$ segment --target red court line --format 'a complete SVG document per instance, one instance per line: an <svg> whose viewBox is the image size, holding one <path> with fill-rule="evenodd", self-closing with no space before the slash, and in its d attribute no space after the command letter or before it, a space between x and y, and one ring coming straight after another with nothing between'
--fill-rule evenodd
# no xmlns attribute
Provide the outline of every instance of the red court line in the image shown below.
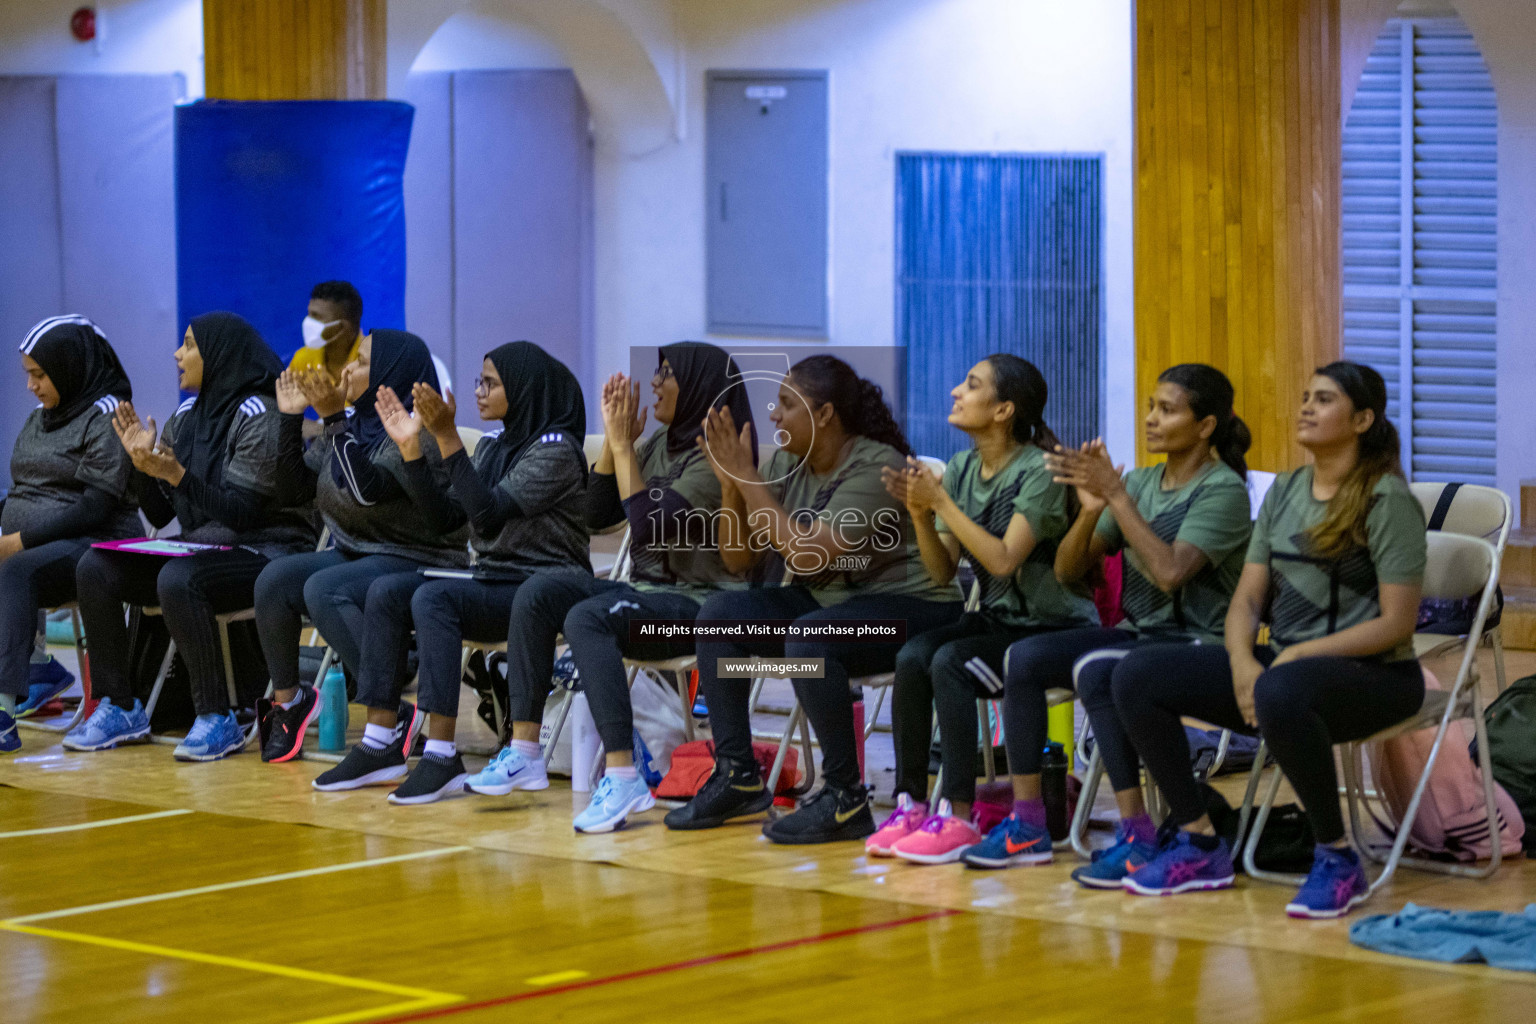
<svg viewBox="0 0 1536 1024"><path fill-rule="evenodd" d="M485 1000L434 1009L378 1020L372 1024L405 1024L537 999L550 996L741 959L747 957L816 944L861 934L876 932L957 915L962 911L946 909L925 914L846 929L670 963L605 977L587 980Z"/></svg>

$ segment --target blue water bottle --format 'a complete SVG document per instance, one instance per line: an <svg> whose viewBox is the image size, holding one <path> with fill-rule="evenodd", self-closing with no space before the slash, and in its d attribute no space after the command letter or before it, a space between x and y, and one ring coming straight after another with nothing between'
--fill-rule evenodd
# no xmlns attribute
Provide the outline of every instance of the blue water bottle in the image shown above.
<svg viewBox="0 0 1536 1024"><path fill-rule="evenodd" d="M327 752L338 752L345 749L348 720L348 701L344 674L340 666L332 665L322 682L320 700L321 705L319 717L319 750Z"/></svg>

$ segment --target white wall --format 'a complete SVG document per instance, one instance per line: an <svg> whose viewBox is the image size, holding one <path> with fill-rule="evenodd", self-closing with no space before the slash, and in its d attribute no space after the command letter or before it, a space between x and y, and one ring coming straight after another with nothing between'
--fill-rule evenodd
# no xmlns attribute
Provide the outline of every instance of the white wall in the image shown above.
<svg viewBox="0 0 1536 1024"><path fill-rule="evenodd" d="M1536 401L1532 401L1531 386L1536 380L1536 292L1530 285L1536 278L1536 61L1536 0L1410 0L1402 5L1405 13L1452 8L1471 29L1491 73L1498 107L1498 303L1497 485L1514 499L1518 514L1520 480L1536 478ZM1347 40L1358 39L1367 51L1394 7L1385 0L1341 0L1341 23ZM1351 63L1346 49L1344 94L1352 96L1363 68L1364 56Z"/></svg>
<svg viewBox="0 0 1536 1024"><path fill-rule="evenodd" d="M644 64L632 65L632 91L675 103L670 136L651 144L614 138L616 120L604 113L635 97L609 95L625 86L584 72L584 37L521 0L396 0L390 6L390 89L399 96L406 71L449 15L468 10L534 27L562 51L586 90L596 129L596 367L626 366L629 347L704 336L703 73L714 68L825 68L831 73L831 343L885 345L894 343L894 153L898 150L1104 152L1108 441L1117 453L1133 450L1135 421L1132 322L1132 47L1131 0L677 0L670 9L655 0L562 0L561 9L621 24L631 31Z"/></svg>
<svg viewBox="0 0 1536 1024"><path fill-rule="evenodd" d="M201 98L203 91L202 9L200 0L114 0L89 4L97 9L98 38L90 42L78 42L69 31L70 16L83 0L0 0L0 74L180 73L186 78L186 98Z"/></svg>

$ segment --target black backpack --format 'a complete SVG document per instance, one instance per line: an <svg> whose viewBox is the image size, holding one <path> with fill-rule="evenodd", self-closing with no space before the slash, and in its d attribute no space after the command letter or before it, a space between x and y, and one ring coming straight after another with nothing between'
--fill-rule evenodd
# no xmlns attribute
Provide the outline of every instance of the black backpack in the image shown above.
<svg viewBox="0 0 1536 1024"><path fill-rule="evenodd" d="M1516 803L1526 823L1524 846L1527 851L1536 851L1536 675L1513 682L1484 712L1494 777ZM1476 745L1474 740L1471 756L1476 760Z"/></svg>

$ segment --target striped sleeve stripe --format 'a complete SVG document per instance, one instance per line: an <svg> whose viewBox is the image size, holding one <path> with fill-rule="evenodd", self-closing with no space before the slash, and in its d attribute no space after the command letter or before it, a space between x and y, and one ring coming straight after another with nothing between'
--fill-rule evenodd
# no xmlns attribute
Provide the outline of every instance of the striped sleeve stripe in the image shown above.
<svg viewBox="0 0 1536 1024"><path fill-rule="evenodd" d="M261 397L257 396L251 396L242 403L240 407L240 411L247 416L253 417L261 415L267 411L266 406Z"/></svg>
<svg viewBox="0 0 1536 1024"><path fill-rule="evenodd" d="M65 314L44 319L34 326L25 337L19 349L24 354L30 354L41 337L55 327L65 324L78 324L88 326L105 340L105 336L97 325L87 317L79 314Z"/></svg>
<svg viewBox="0 0 1536 1024"><path fill-rule="evenodd" d="M965 662L965 668L975 676L991 694L1001 694L1004 690L1003 681L990 666L979 657L974 657Z"/></svg>
<svg viewBox="0 0 1536 1024"><path fill-rule="evenodd" d="M178 407L175 413L180 414L189 412L194 406L197 399L195 395L184 400Z"/></svg>
<svg viewBox="0 0 1536 1024"><path fill-rule="evenodd" d="M94 405L105 414L109 415L113 414L121 402L116 396L110 395L106 395L96 401Z"/></svg>

